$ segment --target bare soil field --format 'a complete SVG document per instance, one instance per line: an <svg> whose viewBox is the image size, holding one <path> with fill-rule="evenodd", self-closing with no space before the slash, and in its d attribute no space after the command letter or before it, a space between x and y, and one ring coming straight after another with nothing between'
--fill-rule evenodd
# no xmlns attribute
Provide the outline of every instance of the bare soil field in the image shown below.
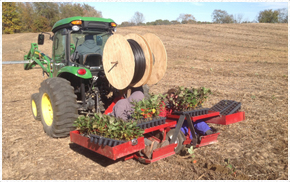
<svg viewBox="0 0 290 182"><path fill-rule="evenodd" d="M246 120L241 122L226 126L210 124L220 131L219 142L215 144L195 149L195 156L196 164L192 163L192 159L177 155L172 156L149 165L144 165L133 159L126 161L121 160L113 161L70 142L69 138L54 139L49 137L44 133L41 123L33 119L30 107L30 96L38 91L41 82L48 77L43 76L40 67L26 72L23 68L23 64L11 65L2 65L2 180L18 180L22 179L33 180L142 180L222 180L261 179L284 180L288 179L288 24L231 24L213 25L185 25L153 26L118 28L116 33L124 35L131 33L137 33L142 35L146 33L153 33L159 36L166 47L168 59L168 67L164 78L157 84L150 87L150 92L157 93L162 93L174 86L199 87L203 86L211 89L213 93L204 107L209 107L225 99L238 101L242 103L242 109L246 114ZM2 35L2 61L14 61L23 60L23 56L29 52L31 42L37 42L37 33L21 33L23 34ZM38 49L51 57L52 42L46 36L45 44ZM225 159L236 168L236 175L226 168Z"/></svg>

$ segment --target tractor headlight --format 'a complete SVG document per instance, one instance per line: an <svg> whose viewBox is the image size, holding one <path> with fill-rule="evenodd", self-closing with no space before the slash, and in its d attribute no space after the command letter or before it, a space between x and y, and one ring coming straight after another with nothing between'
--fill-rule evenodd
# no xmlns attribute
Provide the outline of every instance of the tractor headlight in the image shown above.
<svg viewBox="0 0 290 182"><path fill-rule="evenodd" d="M79 31L80 27L75 25L76 26L72 26L72 30L75 31Z"/></svg>

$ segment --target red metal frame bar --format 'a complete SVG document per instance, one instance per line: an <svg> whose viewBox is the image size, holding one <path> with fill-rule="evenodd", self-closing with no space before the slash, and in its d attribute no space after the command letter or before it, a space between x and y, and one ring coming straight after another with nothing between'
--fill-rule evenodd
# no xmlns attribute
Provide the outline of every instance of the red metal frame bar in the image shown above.
<svg viewBox="0 0 290 182"><path fill-rule="evenodd" d="M170 156L175 154L175 151L174 150L177 145L176 143L172 143L174 144L170 144L161 148L159 148L153 151L152 155L152 159L148 159L137 155L135 154L134 153L134 158L143 162L143 163L147 163L147 164L155 162L162 159Z"/></svg>
<svg viewBox="0 0 290 182"><path fill-rule="evenodd" d="M233 113L235 114L226 115L222 115L219 117L211 118L207 120L204 121L207 123L212 123L216 124L227 125L239 122L245 120L245 112L241 111L242 112Z"/></svg>
<svg viewBox="0 0 290 182"><path fill-rule="evenodd" d="M217 140L217 138L220 133L214 133L214 134L203 136L202 137L200 144L198 144L197 143L196 148L212 144L219 142Z"/></svg>
<svg viewBox="0 0 290 182"><path fill-rule="evenodd" d="M153 127L145 129L143 134L149 133L153 131L160 130L161 130L167 127L173 126L176 124L169 122L165 122L165 124L160 125Z"/></svg>
<svg viewBox="0 0 290 182"><path fill-rule="evenodd" d="M210 113L203 115L191 117L192 121L195 122L195 121L208 118L215 117L219 116L221 114L218 112L214 112Z"/></svg>
<svg viewBox="0 0 290 182"><path fill-rule="evenodd" d="M210 113L203 115L191 117L192 121L195 122L195 121L208 118L215 117L219 116L221 114L218 112L210 112ZM166 123L167 122L175 122L179 119L180 115L174 115L170 114L172 115L167 115Z"/></svg>
<svg viewBox="0 0 290 182"><path fill-rule="evenodd" d="M184 137L186 137L184 143L183 141L183 145L186 145L191 143L191 138L190 140L189 134L186 136ZM189 132L188 131L188 133L189 133Z"/></svg>
<svg viewBox="0 0 290 182"><path fill-rule="evenodd" d="M132 145L132 142L130 141L127 142L116 146L114 147L99 145L92 142L90 142L90 139L86 137L80 135L79 131L75 130L70 132L70 137L71 141L77 144L95 152L114 160L126 156L130 154L132 154L145 148L144 137L140 137L136 140L139 142L135 145Z"/></svg>
<svg viewBox="0 0 290 182"><path fill-rule="evenodd" d="M207 145L212 144L217 142L217 138L220 133L215 133L213 134L204 136L203 135L201 140L200 143L195 146L196 148ZM191 143L191 139L190 139L189 135L187 135L185 141L184 140L183 145L186 145Z"/></svg>
<svg viewBox="0 0 290 182"><path fill-rule="evenodd" d="M135 158L134 157L134 155L129 155L128 157L124 157L124 161L131 159Z"/></svg>

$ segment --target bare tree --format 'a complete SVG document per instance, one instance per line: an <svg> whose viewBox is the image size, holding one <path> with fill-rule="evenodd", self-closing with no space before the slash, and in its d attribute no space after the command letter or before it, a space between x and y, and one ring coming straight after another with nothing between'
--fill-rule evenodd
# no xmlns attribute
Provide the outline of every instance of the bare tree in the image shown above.
<svg viewBox="0 0 290 182"><path fill-rule="evenodd" d="M139 25L143 23L145 20L145 18L143 14L139 12L135 12L134 16L131 18L131 22L135 24L135 25Z"/></svg>
<svg viewBox="0 0 290 182"><path fill-rule="evenodd" d="M236 14L233 16L234 18L233 17L234 23L238 23L238 24L242 23L243 15L244 14Z"/></svg>
<svg viewBox="0 0 290 182"><path fill-rule="evenodd" d="M177 17L177 21L178 21L184 24L189 23L195 23L196 21L195 17L193 15L189 14L180 14L178 18Z"/></svg>
<svg viewBox="0 0 290 182"><path fill-rule="evenodd" d="M278 9L279 15L278 14L278 19L279 23L288 23L288 10L285 8L281 9Z"/></svg>

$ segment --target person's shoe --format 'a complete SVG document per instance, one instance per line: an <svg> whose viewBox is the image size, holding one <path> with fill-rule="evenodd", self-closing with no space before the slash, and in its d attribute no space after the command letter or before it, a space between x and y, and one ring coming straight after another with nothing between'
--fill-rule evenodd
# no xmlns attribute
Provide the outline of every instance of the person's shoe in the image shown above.
<svg viewBox="0 0 290 182"><path fill-rule="evenodd" d="M206 135L210 135L215 133L211 130L207 130L205 133Z"/></svg>
<svg viewBox="0 0 290 182"><path fill-rule="evenodd" d="M210 127L212 132L215 133L219 132L218 131L216 128L212 127Z"/></svg>
<svg viewBox="0 0 290 182"><path fill-rule="evenodd" d="M151 154L152 154L150 150L150 146L145 146L145 148L140 151L146 156L146 157L150 159L151 158Z"/></svg>
<svg viewBox="0 0 290 182"><path fill-rule="evenodd" d="M150 146L144 146L146 147L142 150L140 151L149 159L151 159L151 156L154 150L158 148L158 143L155 141L153 141Z"/></svg>
<svg viewBox="0 0 290 182"><path fill-rule="evenodd" d="M156 149L158 148L158 142L154 141L151 143L151 150L150 148L151 153Z"/></svg>

